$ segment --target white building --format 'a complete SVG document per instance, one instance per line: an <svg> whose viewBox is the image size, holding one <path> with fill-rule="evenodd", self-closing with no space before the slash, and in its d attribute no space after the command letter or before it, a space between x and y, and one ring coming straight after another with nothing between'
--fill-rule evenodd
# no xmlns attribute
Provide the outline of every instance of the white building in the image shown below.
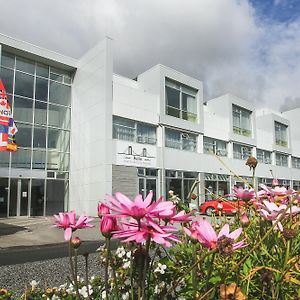
<svg viewBox="0 0 300 300"><path fill-rule="evenodd" d="M79 213L84 212L95 216L97 204L108 194L120 191L131 197L138 193L146 194L151 189L157 196L166 195L170 188L183 199L187 198L188 193L195 180L200 180L196 190L199 202L211 199L211 192L220 195L231 193L231 186L244 184L242 180L251 181L252 171L244 164L249 155L257 156L259 163L256 172L258 182L270 184L273 175L287 186L300 187L300 132L296 123L299 109L280 114L266 110L256 111L252 104L229 94L211 100L203 104L203 82L159 64L141 74L134 80L113 74L112 40L107 38L79 59L74 59L1 35L1 77L6 87L19 133L15 136L20 149L15 153L0 152L0 217L27 215L50 215L59 211L74 209Z"/></svg>

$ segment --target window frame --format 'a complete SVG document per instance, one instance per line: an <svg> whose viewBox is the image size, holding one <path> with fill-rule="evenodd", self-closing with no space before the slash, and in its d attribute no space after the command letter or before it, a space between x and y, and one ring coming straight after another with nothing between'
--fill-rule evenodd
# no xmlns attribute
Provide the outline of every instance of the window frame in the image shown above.
<svg viewBox="0 0 300 300"><path fill-rule="evenodd" d="M181 150L192 152L197 152L197 139L198 135L193 133L190 133L165 127L165 144L164 142L165 147ZM172 133L172 132L179 135L179 140L175 141L173 140L167 139L167 132ZM187 142L187 141L192 143L193 150L191 150L191 148L186 147L185 142ZM178 145L178 147L171 146L172 143L177 143ZM191 139L189 138L190 136L194 138Z"/></svg>
<svg viewBox="0 0 300 300"><path fill-rule="evenodd" d="M233 143L233 158L236 159L245 160L250 156L252 155L253 151L253 147L237 143ZM236 152L235 150L235 146L239 146L241 150L240 152ZM245 151L243 151L247 149L248 150L250 150L250 153ZM236 154L239 153L239 155Z"/></svg>
<svg viewBox="0 0 300 300"><path fill-rule="evenodd" d="M208 137L204 136L203 139L203 153L208 154L212 154L208 149L206 146L207 145L212 145L213 153L214 154L219 156L226 157L228 156L228 151L227 146L228 148L228 144L226 141L215 139ZM220 143L224 143L225 145L225 149L218 149L218 144Z"/></svg>
<svg viewBox="0 0 300 300"><path fill-rule="evenodd" d="M252 114L253 112L249 110L234 104L232 104L232 129L234 134L236 134L248 137L252 137ZM243 120L243 115L247 114L249 118L249 128L245 128L242 126ZM234 119L237 117L239 120L239 126L236 126L236 124L234 124Z"/></svg>
<svg viewBox="0 0 300 300"><path fill-rule="evenodd" d="M274 122L275 138L275 144L279 146L286 147L288 147L288 125L286 125L282 123L276 121Z"/></svg>
<svg viewBox="0 0 300 300"><path fill-rule="evenodd" d="M166 77L165 80L165 114L170 116L191 122L196 123L198 122L198 107L197 98L198 90ZM179 92L179 108L168 104L167 89L168 88L175 90ZM183 106L183 94L187 95L188 96L193 97L195 108L194 106L195 111L190 111L184 109ZM170 108L171 109L176 109L179 113L179 117L173 115L169 113ZM186 116L191 116L192 118L193 119L185 118L184 119L184 114L186 114Z"/></svg>

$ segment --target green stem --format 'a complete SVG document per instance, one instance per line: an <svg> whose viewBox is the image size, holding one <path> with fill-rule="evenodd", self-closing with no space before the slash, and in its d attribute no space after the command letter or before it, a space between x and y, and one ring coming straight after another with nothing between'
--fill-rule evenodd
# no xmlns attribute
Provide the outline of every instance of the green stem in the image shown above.
<svg viewBox="0 0 300 300"><path fill-rule="evenodd" d="M194 268L192 270L192 281L193 291L194 299L196 299L197 287L197 270L198 269ZM197 260L196 257L197 252L196 245L194 242L192 245L192 263L194 264L196 261Z"/></svg>
<svg viewBox="0 0 300 300"><path fill-rule="evenodd" d="M105 238L106 246L106 252L105 269L104 279L105 281L105 285L106 299L108 300L109 289L108 280L108 271L110 255L110 238L108 237Z"/></svg>
<svg viewBox="0 0 300 300"><path fill-rule="evenodd" d="M284 265L284 269L286 269L288 261L290 254L291 244L291 240L287 240L286 250L285 255Z"/></svg>
<svg viewBox="0 0 300 300"><path fill-rule="evenodd" d="M87 289L88 299L92 299L90 297L89 284L88 267L88 253L86 253L84 254L85 262L85 282Z"/></svg>
<svg viewBox="0 0 300 300"><path fill-rule="evenodd" d="M71 239L69 242L69 259L71 274L73 279L73 283L74 285L77 298L78 299L80 299L80 294L79 294L77 278L77 274L75 274L73 262L72 256L73 257L72 251L73 247L72 249Z"/></svg>
<svg viewBox="0 0 300 300"><path fill-rule="evenodd" d="M167 297L171 292L173 289L175 292L175 289L178 285L182 279L183 278L189 273L199 264L208 256L216 252L217 250L218 249L214 249L206 253L189 268L184 272L182 276L181 275L177 281L176 280L172 287L170 287L168 291L162 296L164 297L160 299L162 300L167 299Z"/></svg>
<svg viewBox="0 0 300 300"><path fill-rule="evenodd" d="M209 263L209 267L207 276L206 285L206 290L208 290L209 286L209 281L212 273L213 265L215 257L215 253L213 253L212 257Z"/></svg>
<svg viewBox="0 0 300 300"><path fill-rule="evenodd" d="M133 280L133 256L131 251L130 264L130 275L131 291L131 299L134 300L134 295Z"/></svg>
<svg viewBox="0 0 300 300"><path fill-rule="evenodd" d="M145 286L146 275L148 267L149 261L149 253L151 240L151 236L150 238L149 236L146 242L146 246L145 257L143 269L142 280L142 300L144 300L146 299ZM149 286L149 281L148 284Z"/></svg>

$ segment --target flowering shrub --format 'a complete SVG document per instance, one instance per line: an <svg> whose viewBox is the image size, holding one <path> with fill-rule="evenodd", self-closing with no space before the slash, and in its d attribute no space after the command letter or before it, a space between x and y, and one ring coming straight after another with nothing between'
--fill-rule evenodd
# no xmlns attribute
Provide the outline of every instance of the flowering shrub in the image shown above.
<svg viewBox="0 0 300 300"><path fill-rule="evenodd" d="M115 197L109 196L106 203L99 203L98 214L100 221L100 229L106 241L105 245L98 249L100 266L104 271L104 276L81 279L77 277L76 264L77 250L81 243L78 237L72 237L72 231L90 226L88 217L82 216L76 221L75 213L61 213L55 217L55 226L65 229L65 238L69 245L71 273L70 282L57 288L41 289L36 282L31 282L31 289L27 289L22 299L120 299L124 300L147 299L219 299L223 300L236 299L300 299L300 205L299 192L278 186L268 187L262 185L258 192L249 183L249 189L235 188L233 196L244 203L235 216L229 219L220 212L208 220L191 212L183 205L179 205L181 200L172 193L167 201L162 198L154 200L151 191L144 200L140 194L132 201L122 194L117 192ZM12 294L4 289L0 289L0 299L11 299ZM120 246L115 250L111 250L111 239L120 239ZM256 166L252 163L253 175Z"/></svg>

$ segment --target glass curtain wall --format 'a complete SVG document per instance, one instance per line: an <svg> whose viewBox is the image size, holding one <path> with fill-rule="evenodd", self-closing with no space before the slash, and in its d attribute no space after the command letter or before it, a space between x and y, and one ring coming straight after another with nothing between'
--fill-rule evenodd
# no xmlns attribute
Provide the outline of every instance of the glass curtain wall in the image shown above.
<svg viewBox="0 0 300 300"><path fill-rule="evenodd" d="M2 179L8 181L8 197L6 201L8 205L9 216L22 214L27 215L47 215L64 209L65 198L69 175L70 137L71 85L72 80L71 73L51 66L3 51L1 55L1 77L8 93L8 98L18 130L16 141L18 148L17 153L0 153L0 168L11 169L17 169L19 174L23 174L22 178L26 177L27 181L14 178L8 178ZM51 196L52 190L56 192L56 197ZM24 202L24 195L28 196Z"/></svg>

